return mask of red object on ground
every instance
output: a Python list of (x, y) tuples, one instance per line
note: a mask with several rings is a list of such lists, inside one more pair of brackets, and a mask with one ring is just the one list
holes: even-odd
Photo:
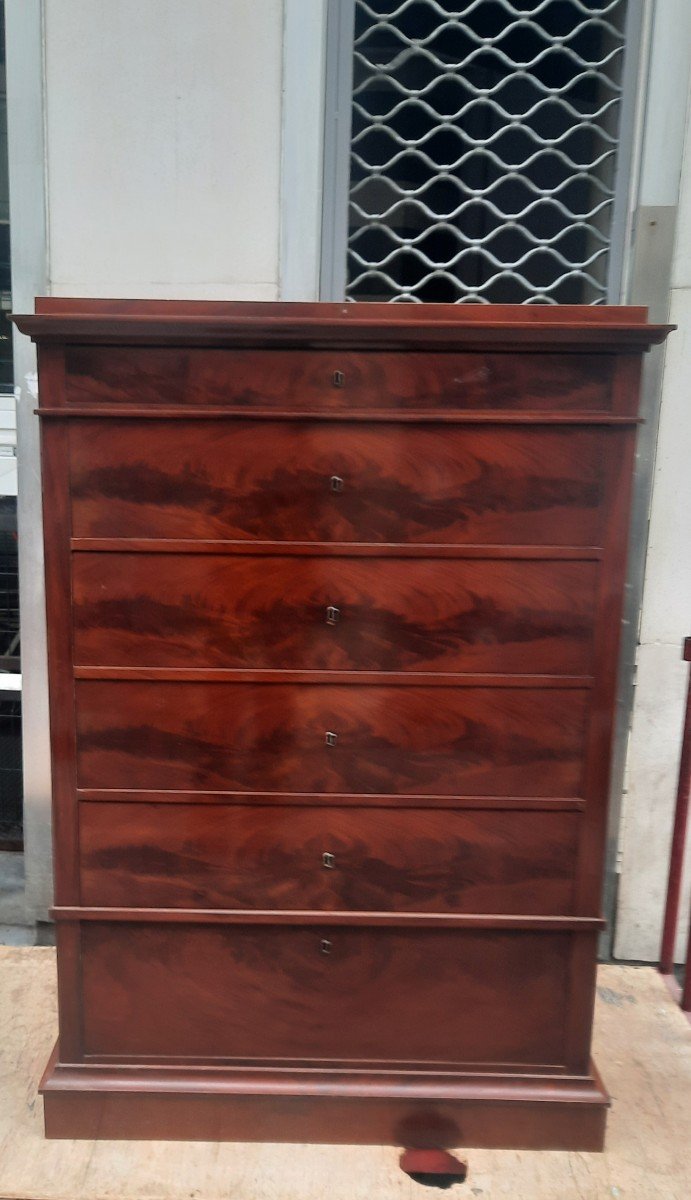
[(467, 1163), (456, 1158), (448, 1152), (440, 1149), (411, 1149), (403, 1152), (399, 1164), (402, 1170), (416, 1182), (445, 1189), (455, 1184), (465, 1182), (468, 1170)]

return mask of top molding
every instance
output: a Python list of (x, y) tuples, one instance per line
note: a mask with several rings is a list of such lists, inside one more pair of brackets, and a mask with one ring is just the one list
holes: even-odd
[(646, 308), (617, 306), (442, 305), (359, 303), (300, 303), (74, 299), (49, 297), (36, 299), (36, 314), (11, 316), (18, 329), (39, 344), (55, 343), (195, 346), (392, 349), (456, 349), (537, 350), (614, 353), (642, 351), (662, 342), (676, 325), (648, 325)]

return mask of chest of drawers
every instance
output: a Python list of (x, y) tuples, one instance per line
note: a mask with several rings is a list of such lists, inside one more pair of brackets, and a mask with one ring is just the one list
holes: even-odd
[(60, 1025), (59, 1045), (43, 1082), (47, 1134), (56, 1137), (245, 1139), (598, 1149), (602, 1145), (607, 1098), (589, 1058), (620, 612), (642, 352), (667, 330), (646, 324), (644, 310), (233, 304), (44, 300), (18, 326), (38, 340), (43, 449)]

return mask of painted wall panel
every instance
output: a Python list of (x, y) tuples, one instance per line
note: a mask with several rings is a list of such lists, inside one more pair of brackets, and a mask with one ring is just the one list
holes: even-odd
[(185, 0), (63, 0), (45, 7), (46, 109), (50, 276), (54, 294), (271, 298), (276, 296), (278, 269), (282, 22), (282, 0), (233, 0), (196, 0), (192, 6)]

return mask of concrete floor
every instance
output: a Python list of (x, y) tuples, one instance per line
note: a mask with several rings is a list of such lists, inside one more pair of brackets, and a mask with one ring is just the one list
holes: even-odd
[[(0, 1198), (16, 1200), (244, 1200), (423, 1200), (439, 1194), (410, 1181), (397, 1166), (399, 1152), (395, 1148), (192, 1143), (46, 1142), (42, 1135), (42, 1103), (35, 1090), (56, 1034), (54, 950), (46, 948), (0, 947)], [(451, 1189), (450, 1195), (486, 1200), (687, 1200), (691, 1197), (691, 1026), (673, 1003), (660, 977), (652, 968), (606, 966), (600, 969), (595, 1046), (598, 1063), (614, 1100), (605, 1154), (493, 1152), (462, 1148), (471, 1166), (467, 1182)]]
[(0, 944), (20, 946), (35, 945), (35, 928), (28, 924), (25, 908), (24, 854), (0, 850)]

